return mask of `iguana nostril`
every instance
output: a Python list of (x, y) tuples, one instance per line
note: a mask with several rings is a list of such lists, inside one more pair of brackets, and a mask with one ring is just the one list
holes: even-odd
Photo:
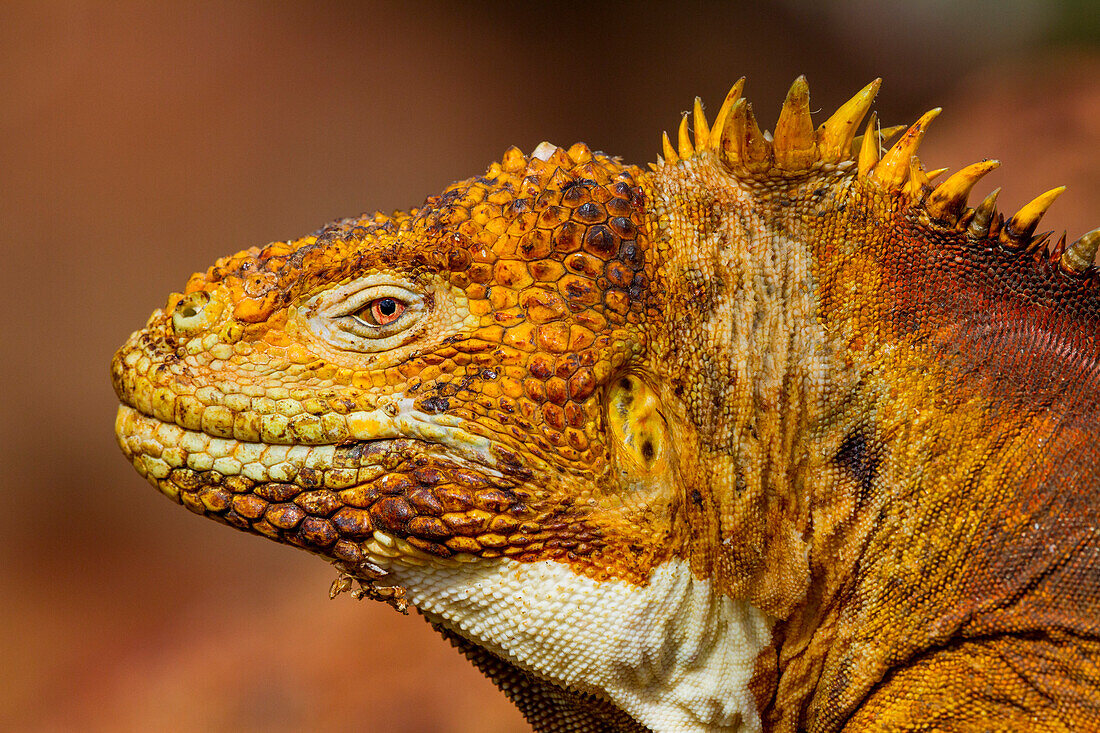
[(185, 296), (178, 302), (172, 313), (172, 322), (174, 330), (181, 335), (189, 335), (193, 332), (206, 326), (208, 319), (204, 317), (204, 312), (210, 301), (209, 294), (203, 291), (196, 291)]

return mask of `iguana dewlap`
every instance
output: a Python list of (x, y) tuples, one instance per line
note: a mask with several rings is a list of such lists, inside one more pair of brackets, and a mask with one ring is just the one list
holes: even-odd
[(914, 154), (936, 109), (913, 125), (884, 153), (875, 116), (856, 137), (879, 86), (876, 80), (815, 129), (802, 77), (792, 85), (773, 134), (761, 133), (737, 83), (710, 124), (698, 103), (650, 171), (577, 145), (564, 150), (544, 142), (528, 157), (513, 147), (483, 175), (455, 184), (410, 212), (342, 219), (306, 237), (240, 252), (197, 274), (118, 351), (113, 366), (119, 444), (141, 474), (188, 510), (330, 558), (343, 573), (334, 588), (415, 607), (507, 693), (537, 730), (1100, 730), (1100, 277), (1094, 264), (1100, 230), (1050, 248), (1036, 223), (1062, 189), (1046, 192), (1008, 219), (995, 211), (996, 192), (971, 209), (967, 194), (997, 161), (977, 162), (935, 184)]

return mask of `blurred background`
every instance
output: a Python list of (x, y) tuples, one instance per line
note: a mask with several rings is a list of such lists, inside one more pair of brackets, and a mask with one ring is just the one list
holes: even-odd
[(1100, 9), (1090, 0), (959, 2), (777, 1), (595, 4), (308, 2), (6, 2), (0, 13), (0, 500), (0, 729), (24, 731), (520, 731), (524, 723), (494, 688), (414, 615), (402, 617), (383, 605), (326, 596), (336, 571), (316, 558), (203, 520), (166, 501), (135, 473), (115, 447), (112, 428), (116, 404), (107, 369), (113, 350), (195, 270), (246, 246), (299, 236), (338, 216), (413, 206), (451, 181), (479, 173), (513, 143), (528, 151), (545, 139), (564, 145), (580, 140), (641, 165), (656, 158), (660, 130), (674, 128), (697, 94), (715, 111), (730, 85), (743, 74), (761, 124), (772, 128), (788, 84), (801, 72), (810, 78), (813, 108), (826, 115), (876, 75), (885, 79), (877, 107), (885, 125), (911, 121), (931, 106), (945, 107), (921, 152), (929, 169), (997, 156), (1004, 164), (975, 195), (1002, 185), (1001, 207), (1010, 212), (1053, 185), (1071, 185), (1047, 218), (1050, 226), (1077, 236), (1100, 223), (1100, 46)]

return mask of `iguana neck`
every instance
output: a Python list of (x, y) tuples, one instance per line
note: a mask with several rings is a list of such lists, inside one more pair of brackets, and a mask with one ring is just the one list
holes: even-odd
[(749, 598), (755, 605), (781, 618), (802, 599), (810, 582), (811, 507), (831, 482), (827, 464), (847, 434), (843, 412), (859, 376), (842, 360), (837, 335), (829, 332), (819, 318), (817, 275), (807, 222), (820, 212), (826, 215), (843, 199), (843, 172), (835, 169), (765, 185), (732, 177), (711, 155), (700, 155), (690, 161), (659, 167), (647, 181), (652, 204), (652, 235), (658, 264), (655, 278), (667, 327), (653, 329), (653, 368), (670, 392), (664, 401), (677, 415), (684, 442), (680, 452), (681, 470), (689, 487), (686, 511), (696, 532), (691, 561), (696, 572), (716, 579), (732, 596)]
[[(803, 597), (812, 575), (813, 555), (837, 544), (836, 509), (866, 489), (871, 464), (886, 457), (862, 454), (871, 425), (857, 425), (858, 416), (881, 415), (880, 430), (905, 402), (925, 420), (940, 424), (929, 434), (961, 436), (998, 429), (991, 415), (1013, 412), (999, 432), (1018, 431), (1030, 414), (1069, 416), (1096, 400), (1100, 351), (1090, 313), (1100, 312), (1100, 292), (1089, 279), (1075, 280), (1055, 271), (1057, 258), (1041, 264), (997, 244), (998, 219), (983, 237), (935, 226), (908, 192), (883, 189), (843, 164), (791, 178), (756, 181), (730, 175), (711, 155), (659, 167), (644, 182), (652, 203), (651, 234), (657, 263), (655, 277), (666, 325), (651, 342), (653, 367), (670, 393), (664, 398), (691, 447), (679, 451), (685, 484), (698, 487), (686, 503), (693, 527), (708, 528), (692, 553), (693, 568), (778, 617)], [(916, 464), (925, 459), (899, 443), (894, 460)]]
[[(1041, 495), (1052, 470), (1079, 455), (1082, 469), (1092, 470), (1086, 450), (1098, 400), (1095, 325), (1088, 314), (1100, 312), (1095, 284), (1074, 280), (997, 245), (996, 232), (978, 237), (933, 226), (905, 193), (882, 188), (841, 168), (765, 183), (730, 176), (706, 154), (657, 169), (646, 181), (656, 262), (655, 278), (667, 326), (650, 343), (654, 371), (666, 386), (665, 408), (674, 415), (689, 520), (697, 533), (690, 560), (696, 574), (717, 579), (720, 588), (778, 617), (773, 670), (760, 662), (754, 684), (762, 700), (787, 702), (790, 715), (809, 688), (846, 690), (851, 699), (820, 701), (826, 710), (854, 706), (886, 671), (899, 649), (915, 654), (935, 640), (917, 629), (937, 628), (946, 636), (959, 627), (949, 617), (957, 600), (942, 604), (920, 602), (939, 565), (968, 566), (966, 558), (943, 557), (977, 545), (972, 522), (949, 522), (917, 499), (948, 494), (981, 515), (1014, 515), (1003, 488), (1016, 482)], [(868, 635), (858, 643), (838, 636), (840, 614), (860, 616), (862, 608), (894, 608), (879, 595), (899, 593), (913, 599), (913, 626), (893, 627), (870, 615), (846, 626)], [(883, 547), (914, 528), (943, 544), (882, 563)], [(1038, 434), (1064, 461), (1037, 461), (1026, 447)], [(857, 662), (845, 654), (862, 654), (866, 679), (832, 684)], [(845, 611), (842, 600), (854, 592), (865, 601)]]

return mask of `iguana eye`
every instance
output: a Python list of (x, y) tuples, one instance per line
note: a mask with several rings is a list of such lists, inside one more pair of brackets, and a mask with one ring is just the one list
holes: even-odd
[(426, 303), (422, 295), (395, 284), (388, 284), (361, 288), (358, 292), (346, 293), (335, 299), (331, 312), (341, 330), (364, 339), (379, 341), (406, 331), (414, 326), (424, 314)]
[(470, 314), (466, 299), (456, 295), (448, 284), (429, 275), (414, 279), (392, 272), (372, 272), (357, 278), (325, 288), (301, 302), (294, 309), (294, 319), (306, 328), (300, 333), (335, 362), (358, 367), (363, 363), (356, 360), (356, 354), (372, 354), (372, 363), (395, 363), (457, 332), (460, 328), (481, 322)]
[(436, 311), (436, 298), (430, 287), (385, 273), (379, 273), (366, 276), (323, 291), (302, 305), (301, 314), (312, 332), (321, 338), (330, 346), (343, 351), (366, 353), (386, 352), (414, 342), (421, 337)]
[(366, 307), (359, 310), (351, 315), (364, 324), (377, 327), (387, 326), (397, 321), (403, 315), (407, 308), (404, 302), (396, 298), (387, 296), (375, 299), (369, 302)]

